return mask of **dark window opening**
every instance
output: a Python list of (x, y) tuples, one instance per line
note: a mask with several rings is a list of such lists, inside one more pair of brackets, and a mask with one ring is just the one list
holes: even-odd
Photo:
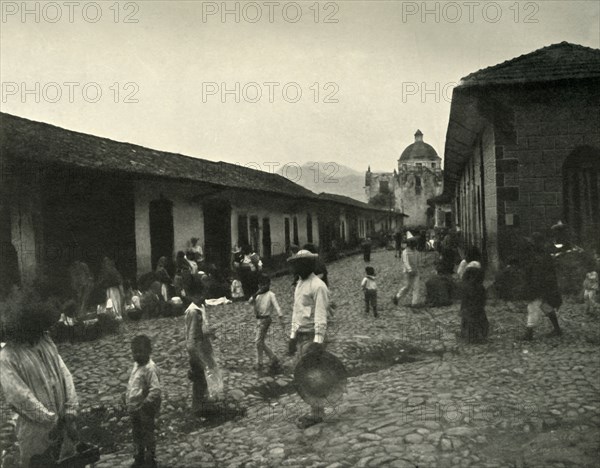
[(307, 242), (312, 244), (313, 240), (313, 231), (312, 218), (311, 213), (307, 214), (307, 223), (306, 227), (307, 231)]
[(238, 246), (243, 246), (249, 244), (248, 233), (248, 220), (247, 215), (238, 215)]
[(294, 216), (293, 219), (293, 241), (295, 245), (299, 245), (299, 240), (298, 225), (298, 221), (296, 216)]
[(254, 252), (259, 252), (259, 244), (260, 234), (258, 218), (255, 216), (250, 216), (250, 244)]
[(262, 222), (263, 224), (262, 247), (262, 256), (265, 258), (270, 258), (272, 253), (271, 250), (271, 239), (270, 226), (270, 222), (269, 218), (263, 218)]
[(285, 248), (286, 252), (289, 252), (289, 249), (291, 245), (290, 232), (290, 221), (288, 217), (287, 216), (284, 220), (284, 230)]

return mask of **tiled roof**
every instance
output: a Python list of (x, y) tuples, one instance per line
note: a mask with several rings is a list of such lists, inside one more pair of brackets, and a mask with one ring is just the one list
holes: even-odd
[(553, 81), (571, 79), (596, 78), (600, 77), (600, 50), (566, 42), (561, 42), (537, 50), (506, 61), (494, 66), (485, 68), (463, 77), (458, 87), (510, 84)]
[[(390, 213), (389, 209), (382, 208), (368, 204), (352, 198), (346, 196), (335, 194), (323, 192), (318, 195), (319, 199), (335, 203), (352, 206), (368, 210), (381, 212)], [(399, 212), (395, 212), (396, 215), (408, 216), (404, 214)]]
[(239, 189), (269, 192), (299, 198), (317, 198), (315, 193), (279, 175), (224, 162), (215, 162), (168, 152), (154, 150), (140, 146), (68, 130), (44, 123), (34, 121), (0, 112), (0, 150), (4, 156), (34, 160), (43, 164), (51, 164), (56, 163), (102, 171), (126, 173), (206, 183)]

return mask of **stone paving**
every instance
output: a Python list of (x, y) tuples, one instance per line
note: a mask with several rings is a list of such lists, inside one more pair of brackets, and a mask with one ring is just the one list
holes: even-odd
[[(402, 281), (398, 260), (391, 251), (374, 252), (372, 262), (378, 275), (380, 318), (365, 315), (359, 286), (365, 267), (362, 257), (348, 257), (329, 266), (333, 301), (337, 302), (336, 321), (330, 331), (330, 350), (344, 361), (352, 374), (345, 397), (328, 408), (325, 422), (302, 431), (293, 422), (308, 409), (291, 387), (289, 362), (283, 375), (259, 375), (252, 370), (254, 322), (251, 308), (241, 303), (209, 308), (210, 319), (218, 334), (214, 344), (223, 373), (232, 411), (219, 421), (201, 420), (189, 415), (191, 385), (187, 378), (187, 358), (182, 341), (184, 320), (180, 317), (123, 324), (120, 333), (92, 343), (62, 344), (59, 348), (74, 377), (83, 410), (83, 436), (101, 445), (104, 453), (98, 467), (128, 466), (132, 462), (129, 423), (120, 403), (131, 365), (129, 343), (134, 334), (147, 333), (154, 342), (153, 358), (161, 370), (164, 399), (159, 424), (158, 460), (162, 467), (433, 467), (545, 467), (600, 466), (600, 353), (600, 317), (585, 317), (583, 306), (569, 297), (561, 310), (562, 338), (545, 337), (551, 324), (543, 323), (533, 343), (519, 341), (524, 325), (525, 304), (490, 301), (487, 311), (491, 326), (488, 343), (468, 346), (457, 340), (459, 304), (441, 308), (412, 309), (392, 305), (390, 298)], [(289, 275), (274, 280), (272, 287), (287, 317), (285, 331), (274, 321), (268, 341), (276, 353), (284, 357), (293, 291)], [(429, 272), (434, 254), (425, 254), (422, 261)], [(243, 406), (245, 414), (233, 414)]]

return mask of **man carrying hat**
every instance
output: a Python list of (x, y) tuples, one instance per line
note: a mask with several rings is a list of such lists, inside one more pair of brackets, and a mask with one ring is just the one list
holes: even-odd
[[(288, 345), (289, 355), (298, 354), (298, 359), (308, 352), (318, 353), (323, 351), (327, 327), (327, 311), (329, 307), (329, 291), (326, 284), (314, 273), (315, 265), (318, 255), (307, 250), (302, 249), (288, 259), (292, 269), (292, 273), (299, 277), (295, 290), (290, 338)], [(298, 424), (299, 428), (305, 428), (322, 422), (324, 410), (318, 406), (311, 406), (311, 415), (305, 415), (299, 419)]]

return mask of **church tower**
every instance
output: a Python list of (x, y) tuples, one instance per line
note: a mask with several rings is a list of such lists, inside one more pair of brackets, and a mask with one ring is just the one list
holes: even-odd
[(401, 211), (410, 217), (405, 219), (405, 227), (429, 227), (433, 226), (434, 221), (428, 205), (427, 200), (441, 194), (442, 188), (443, 172), (441, 168), (441, 159), (433, 147), (424, 141), (424, 134), (418, 129), (414, 135), (414, 142), (407, 146), (401, 154), (397, 162), (397, 173), (395, 168), (392, 173), (372, 173), (369, 168), (366, 174), (365, 189), (369, 200), (373, 200), (378, 194), (391, 190), (394, 194), (395, 209)]

